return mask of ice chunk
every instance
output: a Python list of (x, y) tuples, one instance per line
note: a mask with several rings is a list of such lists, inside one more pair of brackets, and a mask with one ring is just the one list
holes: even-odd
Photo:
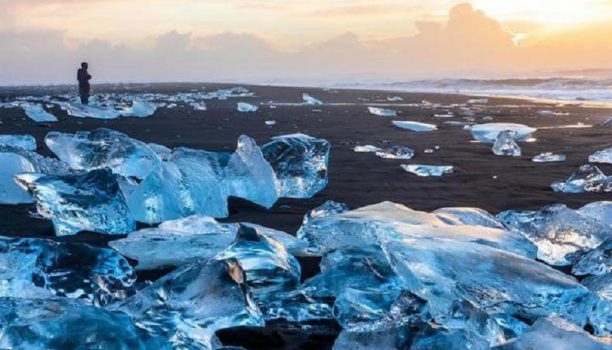
[(258, 107), (252, 104), (247, 103), (243, 102), (238, 102), (237, 106), (237, 110), (240, 112), (256, 112), (258, 109)]
[(221, 329), (242, 326), (263, 326), (264, 322), (260, 311), (253, 302), (245, 287), (246, 278), (242, 269), (236, 262), (208, 260), (196, 264), (184, 266), (163, 277), (130, 298), (114, 307), (129, 314), (137, 325), (152, 334), (169, 339), (174, 348), (211, 349), (215, 338), (215, 332)]
[(413, 165), (402, 164), (401, 167), (406, 171), (415, 175), (423, 177), (428, 177), (433, 176), (438, 177), (453, 172), (453, 166), (439, 166), (433, 165), (411, 164)]
[(605, 163), (612, 164), (612, 147), (611, 147), (594, 153), (589, 156), (589, 162), (596, 163)]
[(109, 234), (125, 234), (135, 230), (135, 223), (128, 209), (117, 182), (116, 176), (106, 169), (100, 169), (83, 174), (65, 175), (20, 174), (16, 176), (18, 183), (32, 194), (36, 201), (38, 213), (43, 216), (52, 220), (55, 228), (56, 236), (72, 235), (82, 231), (91, 231)]
[(285, 322), (300, 323), (317, 320), (329, 320), (333, 319), (332, 312), (332, 307), (323, 301), (319, 301), (309, 297), (302, 290), (295, 290), (275, 295), (274, 300), (267, 300), (261, 307), (263, 313), (266, 320), (284, 320)]
[(327, 186), (328, 181), (327, 172), (331, 145), (328, 141), (301, 134), (292, 134), (273, 137), (272, 141), (262, 146), (263, 156), (272, 166), (278, 180), (279, 196), (289, 198), (310, 198)]
[(611, 237), (602, 243), (596, 248), (587, 252), (578, 258), (572, 269), (572, 273), (576, 275), (595, 275), (612, 274), (612, 234)]
[(598, 336), (610, 337), (612, 333), (612, 273), (608, 273), (600, 276), (592, 276), (585, 279), (581, 282), (598, 297), (589, 315), (589, 323), (594, 329), (594, 333)]
[(51, 132), (46, 135), (45, 142), (48, 148), (62, 161), (69, 164), (71, 168), (78, 170), (91, 170), (103, 168), (108, 168), (118, 175), (143, 179), (147, 177), (151, 171), (160, 166), (161, 161), (157, 154), (146, 144), (119, 132), (104, 128), (100, 128), (89, 132), (78, 132), (74, 134)]
[(134, 99), (131, 106), (121, 110), (120, 115), (126, 117), (148, 117), (153, 115), (157, 109), (157, 107), (154, 103), (146, 101), (139, 99)]
[(416, 132), (427, 132), (437, 130), (437, 126), (433, 124), (422, 123), (418, 122), (410, 121), (398, 121), (396, 120), (391, 122), (398, 127), (404, 129), (410, 130)]
[(274, 120), (268, 120), (264, 122), (266, 123), (265, 124), (269, 126), (277, 125), (275, 124), (278, 123)]
[(538, 247), (538, 258), (549, 264), (561, 266), (572, 264), (576, 257), (575, 253), (585, 250), (594, 249), (605, 240), (612, 236), (612, 228), (597, 220), (583, 215), (561, 204), (544, 207), (539, 211), (506, 211), (498, 214), (497, 218), (507, 226), (520, 232)]
[(370, 332), (356, 333), (343, 330), (336, 339), (332, 350), (396, 350), (405, 349), (405, 335), (396, 330), (377, 332)]
[(608, 177), (597, 167), (593, 165), (588, 164), (582, 166), (565, 181), (559, 181), (551, 184), (551, 188), (556, 192), (576, 193), (591, 192), (612, 192), (612, 180)]
[(586, 216), (591, 217), (604, 223), (608, 225), (612, 226), (612, 201), (601, 201), (599, 202), (594, 202), (586, 205), (577, 210), (579, 213)]
[(506, 156), (521, 157), (521, 150), (517, 143), (513, 140), (516, 138), (516, 132), (508, 130), (504, 130), (506, 131), (502, 131), (498, 134), (493, 146), (492, 149), (493, 154), (500, 156)]
[(611, 346), (602, 342), (591, 336), (579, 327), (557, 316), (552, 316), (540, 319), (521, 336), (507, 343), (494, 348), (497, 350), (525, 350), (529, 349), (548, 350), (574, 350), (578, 349), (585, 350), (609, 350)]
[(82, 118), (109, 119), (115, 119), (121, 117), (121, 111), (116, 109), (111, 106), (105, 106), (94, 101), (93, 101), (88, 105), (81, 104), (78, 100), (74, 99), (67, 102), (61, 102), (57, 104), (70, 116)]
[(53, 174), (64, 174), (72, 172), (68, 165), (54, 158), (44, 157), (34, 152), (26, 150), (26, 149), (19, 147), (4, 145), (0, 145), (0, 153), (10, 153), (18, 155), (24, 158), (32, 164), (36, 173)]
[(295, 289), (300, 282), (301, 270), (299, 263), (293, 256), (288, 253), (281, 243), (259, 232), (256, 227), (240, 224), (235, 239), (224, 251), (217, 255), (216, 259), (236, 259), (246, 274), (246, 282), (256, 300), (261, 301), (274, 300), (278, 293)]
[(395, 110), (382, 108), (374, 107), (368, 107), (368, 111), (373, 115), (387, 117), (396, 117), (397, 115), (397, 111)]
[(33, 164), (27, 159), (17, 154), (0, 152), (0, 164), (2, 164), (0, 171), (0, 204), (8, 204), (31, 203), (34, 201), (31, 195), (30, 195), (14, 181), (14, 176), (18, 174), (35, 172), (36, 170)]
[(312, 209), (305, 214), (301, 225), (306, 225), (310, 221), (314, 219), (323, 217), (335, 214), (338, 214), (349, 211), (348, 207), (345, 203), (341, 203), (329, 200), (318, 207)]
[(400, 240), (390, 240), (382, 244), (394, 270), (405, 282), (409, 290), (428, 301), (433, 318), (444, 318), (454, 301), (460, 299), (467, 299), (487, 313), (502, 313), (517, 314), (528, 320), (533, 320), (554, 313), (558, 313), (582, 326), (586, 323), (588, 304), (583, 302), (589, 292), (573, 278), (534, 260), (474, 242), (467, 242), (454, 239), (431, 238), (427, 239), (407, 238)]
[(397, 159), (404, 160), (411, 159), (414, 155), (414, 150), (405, 146), (397, 145), (380, 150), (374, 153), (379, 157), (385, 159)]
[(124, 257), (109, 249), (100, 248), (78, 243), (60, 243), (44, 239), (24, 238), (10, 238), (0, 236), (0, 297), (27, 298), (49, 298), (57, 296), (81, 299), (99, 306), (108, 304), (118, 300), (125, 299), (132, 291), (136, 278), (136, 274)]
[(475, 99), (470, 99), (465, 102), (468, 104), (488, 104), (489, 102), (490, 101), (486, 98), (479, 98)]
[(207, 109), (207, 107), (206, 103), (202, 102), (193, 102), (189, 105), (194, 109), (192, 110), (199, 111), (206, 111)]
[(558, 162), (565, 161), (567, 157), (563, 154), (555, 154), (551, 152), (544, 152), (546, 153), (541, 153), (533, 157), (532, 160), (534, 162)]
[[(268, 163), (261, 150), (253, 139), (245, 135), (240, 135), (236, 151), (232, 154), (227, 163), (224, 181), (228, 184), (229, 194), (236, 197), (243, 198), (267, 208), (272, 207), (280, 195), (287, 191), (284, 185), (296, 180), (290, 178), (296, 170), (304, 171), (300, 162), (303, 158), (296, 158), (304, 155), (299, 151), (307, 147), (300, 138), (283, 137), (278, 139), (278, 146), (286, 151), (278, 155), (270, 150), (275, 146), (268, 145), (264, 146), (269, 150), (265, 152), (273, 164)], [(281, 192), (277, 187), (277, 177), (274, 172), (277, 171), (283, 185)], [(274, 160), (270, 159), (272, 154), (276, 156)], [(283, 148), (291, 144), (291, 148)]]
[(390, 97), (387, 97), (387, 101), (394, 102), (399, 101), (403, 101), (403, 98), (399, 96), (394, 96)]
[(478, 124), (471, 127), (470, 130), (474, 139), (480, 142), (489, 143), (494, 143), (500, 133), (507, 130), (515, 132), (512, 138), (516, 141), (524, 141), (530, 138), (531, 136), (537, 129), (521, 124), (507, 123), (486, 123), (484, 124)]
[(37, 104), (22, 102), (20, 105), (28, 117), (33, 120), (37, 122), (55, 122), (59, 120), (52, 114), (46, 111), (41, 104)]
[(152, 349), (158, 349), (171, 350), (170, 346), (165, 339), (150, 336), (143, 330), (135, 326), (129, 316), (123, 313), (109, 311), (74, 300), (61, 298), (55, 299), (24, 299), (0, 298), (0, 347), (7, 349), (51, 349), (55, 350), (68, 349), (135, 349), (139, 350)]
[(0, 135), (0, 145), (8, 146), (17, 147), (30, 151), (35, 151), (37, 146), (36, 140), (33, 136), (28, 134), (22, 135)]
[(504, 224), (494, 216), (487, 212), (479, 208), (461, 207), (449, 207), (445, 208), (440, 208), (433, 211), (432, 214), (435, 214), (437, 218), (451, 225), (466, 225), (481, 226), (499, 229), (505, 229)]
[(353, 148), (354, 152), (361, 153), (372, 153), (381, 151), (381, 148), (371, 145), (365, 145), (363, 146), (356, 146)]
[(384, 202), (373, 205), (342, 213), (315, 218), (299, 229), (297, 236), (309, 242), (312, 253), (320, 253), (349, 246), (355, 246), (378, 243), (390, 239), (399, 239), (410, 237), (427, 239), (436, 237), (477, 243), (487, 245), (532, 258), (536, 257), (536, 247), (520, 234), (503, 229), (494, 228), (478, 225), (463, 225), (460, 220), (449, 221), (447, 216), (439, 216), (439, 214), (416, 211), (399, 204)]
[(305, 105), (323, 105), (323, 102), (306, 93), (303, 93), (303, 100)]

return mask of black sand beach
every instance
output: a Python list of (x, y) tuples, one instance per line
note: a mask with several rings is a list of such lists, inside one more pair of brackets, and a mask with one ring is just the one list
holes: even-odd
[[(255, 86), (244, 86), (255, 93), (256, 97), (207, 101), (208, 111), (198, 111), (182, 106), (172, 109), (160, 108), (153, 117), (105, 120), (68, 117), (62, 110), (53, 110), (60, 122), (41, 125), (27, 118), (21, 109), (0, 109), (0, 134), (32, 134), (38, 139), (38, 153), (49, 155), (42, 138), (49, 131), (73, 132), (104, 127), (123, 132), (137, 139), (173, 147), (181, 146), (210, 150), (233, 150), (239, 134), (247, 134), (263, 145), (273, 136), (300, 132), (329, 140), (332, 145), (328, 187), (310, 200), (280, 200), (270, 211), (241, 200), (232, 200), (230, 204), (231, 215), (226, 221), (249, 221), (294, 234), (299, 227), (304, 213), (328, 200), (343, 202), (352, 208), (385, 201), (399, 202), (417, 210), (431, 210), (442, 207), (459, 206), (479, 207), (494, 214), (506, 209), (536, 209), (548, 204), (563, 203), (574, 208), (590, 202), (610, 199), (610, 194), (564, 194), (551, 192), (550, 185), (553, 181), (568, 178), (580, 165), (587, 164), (588, 154), (612, 146), (612, 127), (566, 128), (561, 126), (580, 123), (595, 125), (612, 116), (612, 110), (574, 106), (560, 106), (515, 99), (490, 98), (488, 104), (479, 105), (475, 120), (480, 123), (486, 115), (493, 117), (493, 122), (514, 122), (540, 128), (535, 134), (536, 142), (521, 143), (523, 157), (501, 157), (491, 154), (490, 145), (472, 142), (471, 134), (460, 126), (443, 125), (445, 120), (464, 120), (459, 118), (434, 118), (433, 113), (458, 112), (457, 108), (435, 109), (405, 106), (425, 100), (441, 104), (465, 103), (470, 97), (457, 95), (425, 94), (356, 90), (324, 91), (320, 89)], [(330, 348), (335, 336), (327, 330), (318, 335), (315, 327), (308, 338), (287, 330), (279, 333), (270, 328), (263, 332), (251, 330), (224, 331), (220, 337), (226, 343), (258, 348)], [(53, 238), (53, 229), (49, 221), (32, 218), (33, 206), (13, 206), (1, 205), (0, 210), (0, 234), (10, 236), (44, 237)], [(94, 92), (185, 92), (205, 86), (209, 90), (236, 85), (200, 84), (160, 84), (156, 85), (98, 86)], [(407, 161), (383, 160), (370, 153), (354, 153), (353, 146), (366, 145), (404, 145), (416, 150), (415, 158)], [(257, 104), (272, 101), (280, 103), (300, 102), (303, 91), (331, 105), (315, 106), (279, 106), (273, 109), (263, 104), (256, 113), (240, 113), (236, 111), (236, 102), (241, 101)], [(401, 169), (400, 164), (454, 165), (455, 173), (438, 178), (413, 176)], [(438, 124), (439, 131), (416, 133), (394, 127), (390, 120), (409, 120)], [(0, 99), (14, 95), (51, 94), (63, 88), (0, 89)], [(399, 117), (391, 118), (374, 116), (367, 112), (367, 106), (381, 104), (400, 111)], [(566, 162), (534, 163), (530, 158), (542, 152), (564, 153), (568, 156)], [(107, 237), (89, 233), (82, 233), (76, 236), (62, 239), (104, 244)], [(317, 271), (316, 259), (303, 262), (305, 279)], [(562, 116), (538, 116), (540, 109), (570, 113)], [(401, 96), (404, 101), (388, 102), (388, 96)], [(440, 146), (433, 154), (425, 154), (422, 150)], [(612, 173), (612, 167), (601, 166), (603, 172)], [(267, 126), (265, 120), (275, 120), (277, 125)]]

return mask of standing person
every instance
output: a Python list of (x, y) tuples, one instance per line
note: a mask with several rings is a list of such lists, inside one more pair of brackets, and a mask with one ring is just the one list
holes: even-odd
[(89, 81), (92, 77), (88, 72), (88, 62), (81, 62), (81, 68), (77, 72), (77, 78), (79, 85), (79, 91), (81, 103), (86, 105), (89, 103), (90, 91), (90, 85)]

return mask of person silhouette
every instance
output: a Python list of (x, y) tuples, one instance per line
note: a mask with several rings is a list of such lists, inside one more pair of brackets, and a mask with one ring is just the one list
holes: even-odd
[(77, 78), (79, 85), (79, 93), (82, 104), (88, 104), (90, 95), (90, 84), (89, 80), (92, 78), (88, 71), (88, 62), (81, 62), (81, 68), (78, 69), (77, 74)]

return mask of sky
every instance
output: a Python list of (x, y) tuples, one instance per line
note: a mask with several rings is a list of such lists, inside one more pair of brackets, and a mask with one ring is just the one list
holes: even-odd
[(447, 0), (89, 0), (0, 0), (0, 85), (61, 83), (72, 82), (75, 68), (81, 60), (89, 60), (94, 79), (100, 82), (165, 81), (321, 82), (372, 80), (397, 81), (411, 79), (465, 77), (506, 77), (548, 75), (563, 71), (612, 70), (612, 0), (474, 0), (470, 2)]

